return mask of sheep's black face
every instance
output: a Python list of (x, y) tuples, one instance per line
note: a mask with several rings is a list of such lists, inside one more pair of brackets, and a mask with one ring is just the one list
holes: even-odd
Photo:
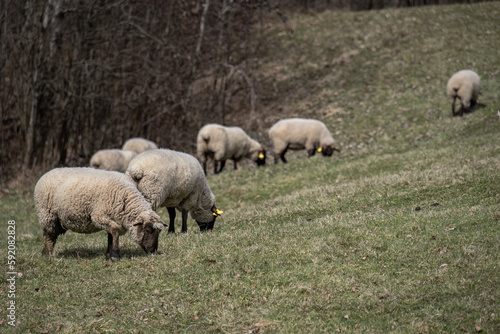
[(257, 160), (255, 161), (258, 167), (259, 166), (263, 166), (265, 165), (266, 157), (266, 152), (267, 151), (263, 150), (259, 152)]
[(199, 227), (201, 232), (207, 231), (208, 230), (212, 230), (214, 226), (216, 217), (214, 216), (213, 220), (210, 222), (206, 223), (197, 221), (197, 223)]
[(203, 231), (212, 230), (214, 226), (216, 218), (219, 216), (224, 212), (218, 209), (217, 209), (215, 205), (213, 205), (211, 209), (211, 211), (213, 215), (213, 219), (209, 222), (201, 222), (197, 221), (198, 224), (200, 228), (200, 231)]
[(334, 151), (336, 151), (340, 152), (340, 149), (337, 147), (333, 145), (329, 145), (327, 146), (323, 146), (322, 149), (321, 154), (322, 152), (323, 156), (328, 156), (328, 157), (332, 155)]
[(143, 236), (142, 241), (140, 245), (147, 254), (153, 254), (157, 252), (158, 246), (158, 240), (161, 229), (158, 229), (154, 227), (153, 223), (149, 222), (144, 225)]

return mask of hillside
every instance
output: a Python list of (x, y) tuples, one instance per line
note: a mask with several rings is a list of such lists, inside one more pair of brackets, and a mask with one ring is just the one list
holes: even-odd
[[(41, 258), (42, 239), (30, 188), (13, 190), (2, 198), (0, 205), (3, 220), (16, 220), (16, 329), (7, 324), (5, 307), (0, 311), (2, 332), (75, 332), (298, 333), (322, 332), (401, 333), (500, 332), (499, 305), (500, 140), (500, 23), (500, 2), (492, 2), (470, 5), (436, 6), (363, 12), (329, 12), (297, 15), (289, 18), (287, 32), (282, 24), (268, 27), (274, 34), (273, 46), (262, 61), (260, 81), (276, 88), (262, 98), (262, 124), (265, 129), (282, 117), (315, 117), (326, 123), (343, 151), (327, 159), (317, 155), (307, 160), (305, 151), (287, 153), (288, 163), (258, 168), (247, 162), (241, 170), (234, 171), (229, 161), (223, 174), (206, 176), (223, 216), (216, 221), (214, 232), (201, 234), (191, 218), (188, 222), (188, 234), (160, 235), (159, 256), (146, 256), (127, 234), (120, 238), (121, 262), (105, 262), (106, 234), (83, 235), (68, 233), (58, 240), (55, 259)], [(467, 67), (481, 75), (482, 91), (478, 106), (462, 117), (451, 117), (451, 108), (445, 96), (445, 84), (452, 73)], [(8, 284), (4, 279), (0, 284), (1, 294), (7, 300)], [(270, 147), (265, 132), (253, 134)], [(168, 221), (166, 210), (161, 210), (161, 216)]]

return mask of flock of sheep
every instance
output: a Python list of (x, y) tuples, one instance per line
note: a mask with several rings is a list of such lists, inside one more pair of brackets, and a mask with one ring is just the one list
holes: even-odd
[[(245, 158), (253, 160), (258, 166), (265, 165), (266, 151), (262, 145), (250, 137), (240, 127), (227, 127), (217, 124), (207, 124), (200, 129), (197, 138), (197, 153), (201, 163), (192, 155), (167, 149), (159, 149), (155, 143), (142, 138), (134, 138), (127, 140), (121, 149), (100, 150), (93, 155), (90, 161), (91, 168), (56, 168), (43, 175), (35, 185), (34, 196), (38, 218), (43, 231), (44, 245), (42, 254), (51, 255), (58, 236), (69, 230), (79, 233), (93, 233), (103, 230), (108, 233), (107, 259), (119, 260), (119, 236), (129, 232), (133, 240), (148, 254), (157, 252), (159, 235), (166, 225), (155, 211), (162, 207), (168, 208), (169, 218), (168, 232), (175, 233), (174, 222), (177, 208), (182, 214), (182, 232), (187, 232), (187, 217), (189, 212), (202, 231), (213, 229), (217, 217), (223, 213), (215, 206), (215, 197), (206, 181), (206, 170), (208, 159), (213, 160), (214, 174), (221, 173), (227, 160), (233, 160), (235, 170), (239, 161)], [(275, 163), (286, 162), (285, 155), (288, 150), (306, 150), (309, 158), (319, 152), (325, 156), (331, 156), (334, 151), (340, 151), (326, 126), (320, 121), (312, 119), (293, 118), (280, 120), (271, 127), (268, 133), (273, 145)], [(447, 96), (452, 105), (452, 116), (460, 115), (476, 103), (480, 89), (480, 77), (472, 70), (463, 70), (454, 74), (449, 80), (446, 87)], [(458, 113), (454, 112), (457, 97), (462, 102)]]

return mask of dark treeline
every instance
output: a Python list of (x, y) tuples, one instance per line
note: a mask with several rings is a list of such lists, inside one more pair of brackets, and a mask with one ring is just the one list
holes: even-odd
[(255, 78), (258, 67), (258, 57), (264, 50), (267, 38), (264, 20), (280, 20), (276, 13), (298, 10), (350, 9), (357, 10), (376, 8), (448, 3), (462, 1), (399, 0), (335, 1), (291, 0), (287, 1), (227, 0), (148, 0), (43, 0), (8, 0), (0, 2), (0, 117), (2, 122), (0, 160), (2, 180), (12, 177), (20, 170), (72, 165), (87, 165), (91, 155), (98, 149), (120, 147), (128, 137), (144, 136), (163, 146), (193, 153), (197, 130), (206, 122), (231, 123), (236, 119), (245, 119), (245, 130), (258, 130), (261, 126), (256, 109), (260, 94), (268, 89)]
[(309, 9), (316, 10), (335, 9), (360, 10), (382, 9), (386, 8), (409, 7), (428, 5), (440, 5), (462, 3), (472, 3), (481, 2), (485, 0), (287, 0), (282, 1), (277, 1), (280, 3), (280, 7), (291, 9), (303, 9), (307, 10)]
[[(11, 169), (86, 164), (96, 149), (120, 147), (127, 138), (134, 136), (146, 137), (164, 146), (191, 151), (197, 129), (206, 122), (224, 123), (226, 115), (236, 108), (248, 114), (253, 106), (251, 59), (259, 52), (259, 45), (254, 39), (261, 38), (257, 13), (262, 11), (258, 1), (191, 1), (183, 0), (171, 1), (117, 0), (81, 1), (77, 0), (11, 1), (1, 2), (0, 103), (2, 122), (2, 175)], [(238, 105), (238, 94), (245, 105)]]

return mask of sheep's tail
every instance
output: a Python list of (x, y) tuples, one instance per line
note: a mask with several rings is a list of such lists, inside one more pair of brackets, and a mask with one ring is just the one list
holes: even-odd
[(133, 181), (137, 184), (141, 181), (144, 175), (143, 170), (140, 170), (132, 169), (128, 171), (129, 176), (131, 177)]

